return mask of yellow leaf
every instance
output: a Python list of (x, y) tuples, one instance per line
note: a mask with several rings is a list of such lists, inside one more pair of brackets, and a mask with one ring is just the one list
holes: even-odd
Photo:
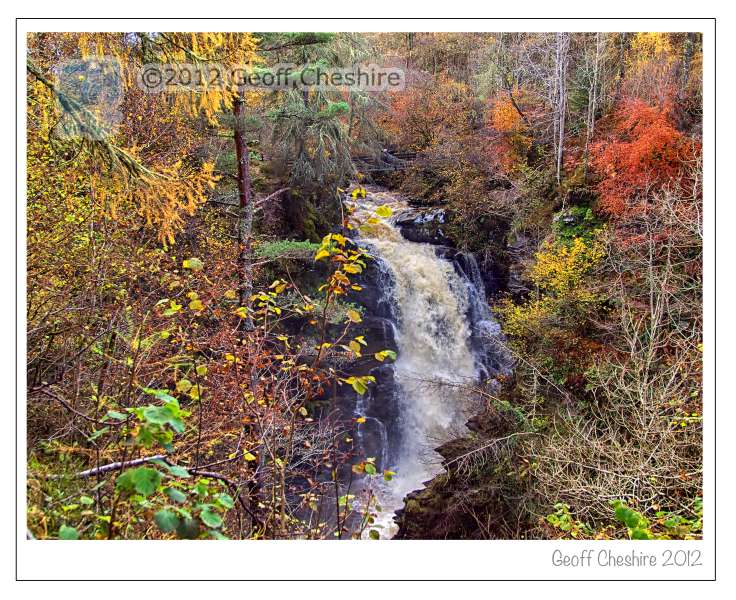
[(387, 357), (393, 359), (391, 360), (396, 360), (397, 356), (395, 351), (389, 350), (382, 350), (374, 354), (375, 358), (380, 361), (383, 362)]
[(201, 260), (197, 258), (189, 258), (191, 259), (183, 260), (182, 267), (186, 269), (190, 269), (194, 271), (199, 271), (203, 269), (203, 264)]
[(249, 452), (246, 452), (244, 455), (244, 459), (249, 462), (251, 462), (257, 460), (256, 456)]
[(348, 320), (354, 323), (360, 323), (362, 320), (360, 313), (359, 314), (356, 310), (350, 309), (346, 312)]
[(188, 392), (192, 387), (192, 383), (188, 380), (187, 379), (183, 379), (178, 382), (177, 383), (176, 387), (177, 391), (184, 393)]
[(237, 296), (236, 292), (232, 290), (229, 290), (224, 293), (224, 297), (227, 299), (232, 300), (237, 298)]
[(203, 303), (198, 299), (193, 299), (189, 304), (189, 308), (192, 310), (197, 311), (201, 311), (204, 307)]
[(314, 258), (315, 261), (324, 258), (329, 257), (330, 255), (329, 251), (323, 249), (317, 252)]
[(386, 205), (380, 205), (375, 211), (375, 212), (379, 217), (386, 218), (392, 216), (393, 212), (391, 208)]
[(276, 294), (279, 294), (283, 292), (287, 285), (287, 282), (280, 280), (275, 280), (269, 287), (269, 289), (273, 289)]

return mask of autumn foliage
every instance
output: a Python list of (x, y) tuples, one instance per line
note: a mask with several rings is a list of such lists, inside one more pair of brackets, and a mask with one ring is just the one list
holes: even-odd
[(529, 134), (527, 125), (522, 118), (521, 114), (514, 104), (510, 99), (502, 98), (493, 103), (489, 116), (490, 126), (498, 133), (490, 147), (492, 154), (490, 160), (498, 163), (504, 172), (509, 172), (513, 170), (514, 166), (523, 162), (531, 146), (532, 140)]
[[(398, 405), (385, 377), (399, 353), (383, 346), (371, 278), (384, 273), (353, 236), (393, 216), (384, 204), (363, 224), (353, 204), (373, 195), (373, 185), (398, 191), (432, 219), (411, 222), (443, 244), (436, 253), (464, 271), (504, 334), (473, 331), (471, 341), (513, 354), (512, 366), (479, 385), (482, 398), (471, 437), (447, 444), (462, 450), (461, 460), (442, 455), (450, 476), (429, 482), (430, 511), (414, 493), (402, 512), (403, 525), (424, 534), (433, 509), (442, 523), (462, 523), (433, 537), (596, 538), (658, 536), (690, 540), (702, 533), (703, 270), (702, 265), (702, 35), (697, 33), (308, 33), (35, 33), (28, 37), (25, 260), (27, 348), (28, 532), (39, 539), (328, 539), (378, 537), (378, 497), (373, 493), (393, 476), (359, 438), (370, 427), (392, 428), (361, 409)], [(159, 94), (143, 92), (135, 78), (146, 63), (252, 65), (267, 71), (279, 64), (344, 65), (357, 58), (402, 66), (406, 85), (401, 91), (241, 90), (232, 83)], [(120, 62), (120, 102), (102, 114), (68, 109), (72, 92), (61, 86), (59, 63), (112, 58)], [(463, 286), (457, 299), (476, 312), (476, 299)]]
[(407, 147), (413, 150), (423, 150), (438, 144), (450, 135), (461, 133), (467, 130), (472, 106), (472, 99), (467, 86), (441, 77), (434, 81), (421, 81), (406, 90), (392, 94), (390, 101), (390, 110), (380, 116), (380, 124), (392, 143)]
[(685, 165), (695, 159), (699, 151), (698, 145), (675, 128), (671, 118), (671, 108), (652, 106), (639, 99), (627, 99), (618, 106), (612, 117), (611, 133), (596, 143), (592, 149), (592, 165), (602, 178), (598, 186), (600, 197), (599, 205), (602, 210), (615, 217), (642, 210), (646, 205), (649, 194), (660, 189), (668, 183), (682, 182), (686, 172)]

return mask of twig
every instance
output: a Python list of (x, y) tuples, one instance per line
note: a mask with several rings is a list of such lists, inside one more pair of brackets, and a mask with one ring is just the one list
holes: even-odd
[[(160, 460), (169, 463), (166, 455), (161, 454), (148, 457), (127, 461), (119, 461), (111, 463), (98, 467), (79, 472), (73, 476), (77, 478), (86, 478), (105, 473), (139, 465), (157, 460)], [(64, 476), (58, 475), (49, 476), (49, 479), (60, 479)]]
[(115, 422), (101, 421), (79, 411), (74, 408), (64, 399), (59, 395), (46, 388), (36, 388), (30, 391), (37, 391), (57, 401), (65, 408), (74, 414), (88, 421), (98, 425), (119, 427), (125, 424), (127, 420), (123, 421)]

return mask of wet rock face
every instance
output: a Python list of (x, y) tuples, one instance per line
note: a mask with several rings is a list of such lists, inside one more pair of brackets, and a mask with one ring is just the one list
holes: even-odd
[[(414, 242), (431, 244), (437, 246), (437, 254), (451, 261), (455, 264), (459, 271), (468, 272), (468, 254), (457, 249), (455, 244), (449, 236), (450, 216), (444, 208), (413, 208), (397, 216), (396, 223), (403, 237)], [(505, 230), (500, 227), (493, 246), (496, 252), (475, 253), (474, 257), (479, 268), (485, 290), (489, 296), (493, 296), (507, 289), (509, 274), (508, 264), (505, 258)]]
[(506, 287), (508, 292), (511, 294), (515, 301), (521, 301), (530, 292), (530, 284), (525, 274), (526, 266), (531, 260), (536, 249), (536, 245), (533, 240), (521, 234), (517, 234), (514, 243), (508, 245), (507, 251), (509, 256), (509, 267)]
[(356, 416), (364, 417), (365, 421), (352, 426), (356, 449), (362, 457), (375, 457), (378, 469), (388, 468), (397, 448), (391, 447), (391, 442), (398, 439), (399, 409), (395, 389), (393, 361), (378, 364), (373, 354), (383, 350), (397, 351), (395, 323), (396, 319), (390, 300), (393, 283), (385, 270), (374, 260), (367, 260), (365, 270), (353, 280), (362, 287), (360, 291), (349, 296), (348, 300), (362, 306), (363, 321), (354, 327), (352, 336), (363, 335), (367, 344), (362, 351), (363, 356), (342, 368), (353, 375), (370, 375), (376, 378), (364, 396), (358, 395), (349, 385), (337, 386), (332, 404), (339, 410), (346, 422)]
[(395, 222), (404, 238), (410, 241), (421, 243), (448, 246), (453, 244), (445, 233), (447, 222), (447, 215), (444, 209), (439, 208), (421, 210), (417, 209), (407, 211), (403, 214), (399, 215)]
[[(480, 276), (487, 296), (491, 297), (495, 296), (506, 289), (508, 277), (508, 271), (507, 266), (503, 263), (493, 259), (484, 257), (478, 254), (471, 254), (463, 252), (458, 252), (451, 258), (455, 266), (465, 273), (472, 273), (473, 269), (477, 269)], [(476, 267), (471, 266), (471, 261), (475, 261)]]
[[(425, 489), (413, 492), (407, 496), (404, 509), (397, 512), (395, 520), (399, 527), (395, 539), (518, 539), (530, 525), (520, 517), (514, 501), (522, 492), (517, 483), (505, 475), (507, 468), (464, 471), (458, 468), (460, 464), (457, 460), (467, 453), (477, 449), (482, 440), (498, 439), (515, 431), (516, 425), (511, 417), (497, 412), (487, 412), (472, 418), (468, 424), (471, 434), (444, 444), (438, 450), (449, 467), (446, 473), (430, 481)], [(508, 456), (497, 456), (499, 463)]]

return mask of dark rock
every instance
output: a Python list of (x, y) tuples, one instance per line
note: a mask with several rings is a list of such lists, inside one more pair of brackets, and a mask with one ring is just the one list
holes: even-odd
[(408, 240), (420, 243), (427, 243), (448, 246), (453, 244), (445, 233), (447, 222), (447, 216), (445, 210), (441, 209), (426, 209), (420, 210), (414, 209), (399, 215), (395, 222), (404, 238)]
[(471, 434), (447, 443), (437, 449), (449, 467), (447, 471), (428, 482), (424, 489), (413, 492), (407, 496), (404, 508), (397, 512), (395, 519), (400, 528), (393, 539), (519, 539), (529, 525), (519, 514), (518, 499), (522, 492), (519, 488), (519, 483), (509, 476), (509, 466), (503, 461), (513, 459), (513, 450), (506, 449), (497, 459), (497, 466), (493, 469), (493, 461), (488, 461), (469, 471), (460, 472), (455, 459), (494, 439), (502, 438), (517, 429), (513, 417), (495, 410), (475, 417), (467, 424)]
[(534, 253), (536, 249), (536, 245), (532, 239), (518, 233), (513, 244), (508, 245), (507, 252), (509, 259), (509, 264), (506, 288), (515, 300), (519, 301), (525, 298), (531, 289), (530, 283), (526, 278), (525, 274), (528, 266), (533, 258)]

